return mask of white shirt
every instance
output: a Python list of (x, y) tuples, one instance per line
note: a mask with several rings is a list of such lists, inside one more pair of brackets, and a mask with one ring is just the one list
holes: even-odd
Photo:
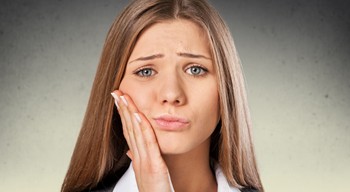
[[(113, 190), (113, 192), (119, 192), (123, 191), (130, 192), (138, 192), (138, 189), (136, 179), (132, 165), (131, 163), (129, 167), (127, 170), (117, 183)], [(215, 171), (217, 186), (217, 192), (240, 192), (240, 190), (230, 185), (227, 180), (222, 171), (221, 167), (218, 165), (215, 166)], [(173, 188), (172, 191), (174, 191)]]

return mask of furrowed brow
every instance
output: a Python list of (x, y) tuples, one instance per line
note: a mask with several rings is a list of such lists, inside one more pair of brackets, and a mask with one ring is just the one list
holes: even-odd
[(199, 59), (201, 58), (209, 60), (211, 60), (211, 58), (203, 55), (198, 54), (188, 53), (181, 52), (176, 54), (183, 57), (192, 58), (199, 58)]
[(155, 54), (153, 55), (141, 57), (138, 58), (129, 62), (130, 63), (132, 63), (136, 61), (144, 61), (151, 60), (164, 57), (164, 55), (162, 54)]

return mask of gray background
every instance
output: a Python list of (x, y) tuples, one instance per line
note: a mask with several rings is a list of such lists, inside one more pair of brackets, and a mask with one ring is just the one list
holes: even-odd
[[(248, 95), (253, 118), (255, 143), (262, 179), (267, 191), (343, 191), (349, 189), (350, 167), (350, 96), (350, 37), (350, 5), (345, 1), (316, 1), (288, 0), (278, 1), (222, 1), (211, 1), (222, 15), (230, 27), (242, 60), (248, 87)], [(105, 36), (111, 23), (127, 1), (108, 0), (100, 1), (87, 0), (83, 1), (2, 0), (0, 8), (0, 185), (0, 191), (59, 191), (80, 127)]]

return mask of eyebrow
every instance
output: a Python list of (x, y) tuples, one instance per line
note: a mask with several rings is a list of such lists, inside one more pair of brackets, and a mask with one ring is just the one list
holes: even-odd
[(181, 52), (176, 54), (183, 57), (192, 58), (200, 58), (204, 59), (211, 60), (211, 58), (203, 55), (197, 54), (187, 53)]
[(162, 54), (155, 54), (153, 55), (142, 57), (140, 57), (136, 59), (129, 62), (130, 63), (137, 61), (143, 61), (152, 60), (157, 58), (161, 58), (165, 56)]
[[(211, 58), (203, 55), (190, 53), (180, 52), (176, 54), (179, 56), (189, 58), (204, 59), (211, 60)], [(152, 55), (141, 57), (138, 58), (129, 62), (130, 63), (132, 63), (136, 61), (144, 61), (156, 59), (164, 57), (164, 54), (156, 54)]]

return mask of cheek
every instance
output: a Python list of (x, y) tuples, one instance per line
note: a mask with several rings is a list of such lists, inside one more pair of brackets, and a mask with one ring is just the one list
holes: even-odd
[(200, 109), (201, 114), (202, 113), (206, 115), (205, 116), (217, 117), (219, 113), (220, 110), (219, 97), (218, 89), (216, 85), (216, 81), (212, 80), (213, 81), (207, 81), (207, 82), (200, 85), (195, 86), (200, 88), (192, 91), (194, 96), (194, 98), (192, 98), (193, 102), (196, 103), (195, 109), (196, 108)]
[(196, 98), (201, 100), (201, 107), (197, 107), (203, 110), (200, 110), (201, 115), (201, 122), (204, 123), (204, 126), (207, 127), (207, 131), (213, 132), (215, 128), (220, 119), (220, 110), (219, 93), (217, 92), (217, 88), (215, 84), (214, 84), (210, 86), (207, 86), (211, 88), (204, 91), (206, 92), (201, 94), (207, 96), (205, 97), (201, 96), (201, 97)]
[[(209, 124), (214, 125), (214, 129), (220, 118), (220, 111), (218, 94), (214, 92), (212, 92), (210, 93), (212, 94), (208, 93), (208, 97), (206, 97), (205, 101), (202, 102), (205, 103), (205, 109), (206, 110), (202, 110), (202, 117), (205, 119), (203, 120)], [(203, 109), (203, 107), (201, 108)]]
[(133, 83), (132, 81), (125, 79), (127, 80), (122, 80), (121, 84), (120, 85), (119, 90), (126, 94), (130, 96), (138, 109), (140, 112), (144, 113), (148, 112), (152, 103), (151, 101), (153, 97), (152, 94), (152, 89), (145, 85), (143, 85), (140, 83)]
[(220, 117), (219, 95), (215, 80), (210, 80), (212, 81), (207, 81), (202, 84), (199, 84), (192, 87), (196, 87), (196, 89), (191, 89), (187, 90), (191, 93), (190, 104), (191, 108), (195, 116), (196, 131), (201, 130), (198, 134), (202, 137), (206, 137), (213, 132), (216, 126), (219, 121)]

